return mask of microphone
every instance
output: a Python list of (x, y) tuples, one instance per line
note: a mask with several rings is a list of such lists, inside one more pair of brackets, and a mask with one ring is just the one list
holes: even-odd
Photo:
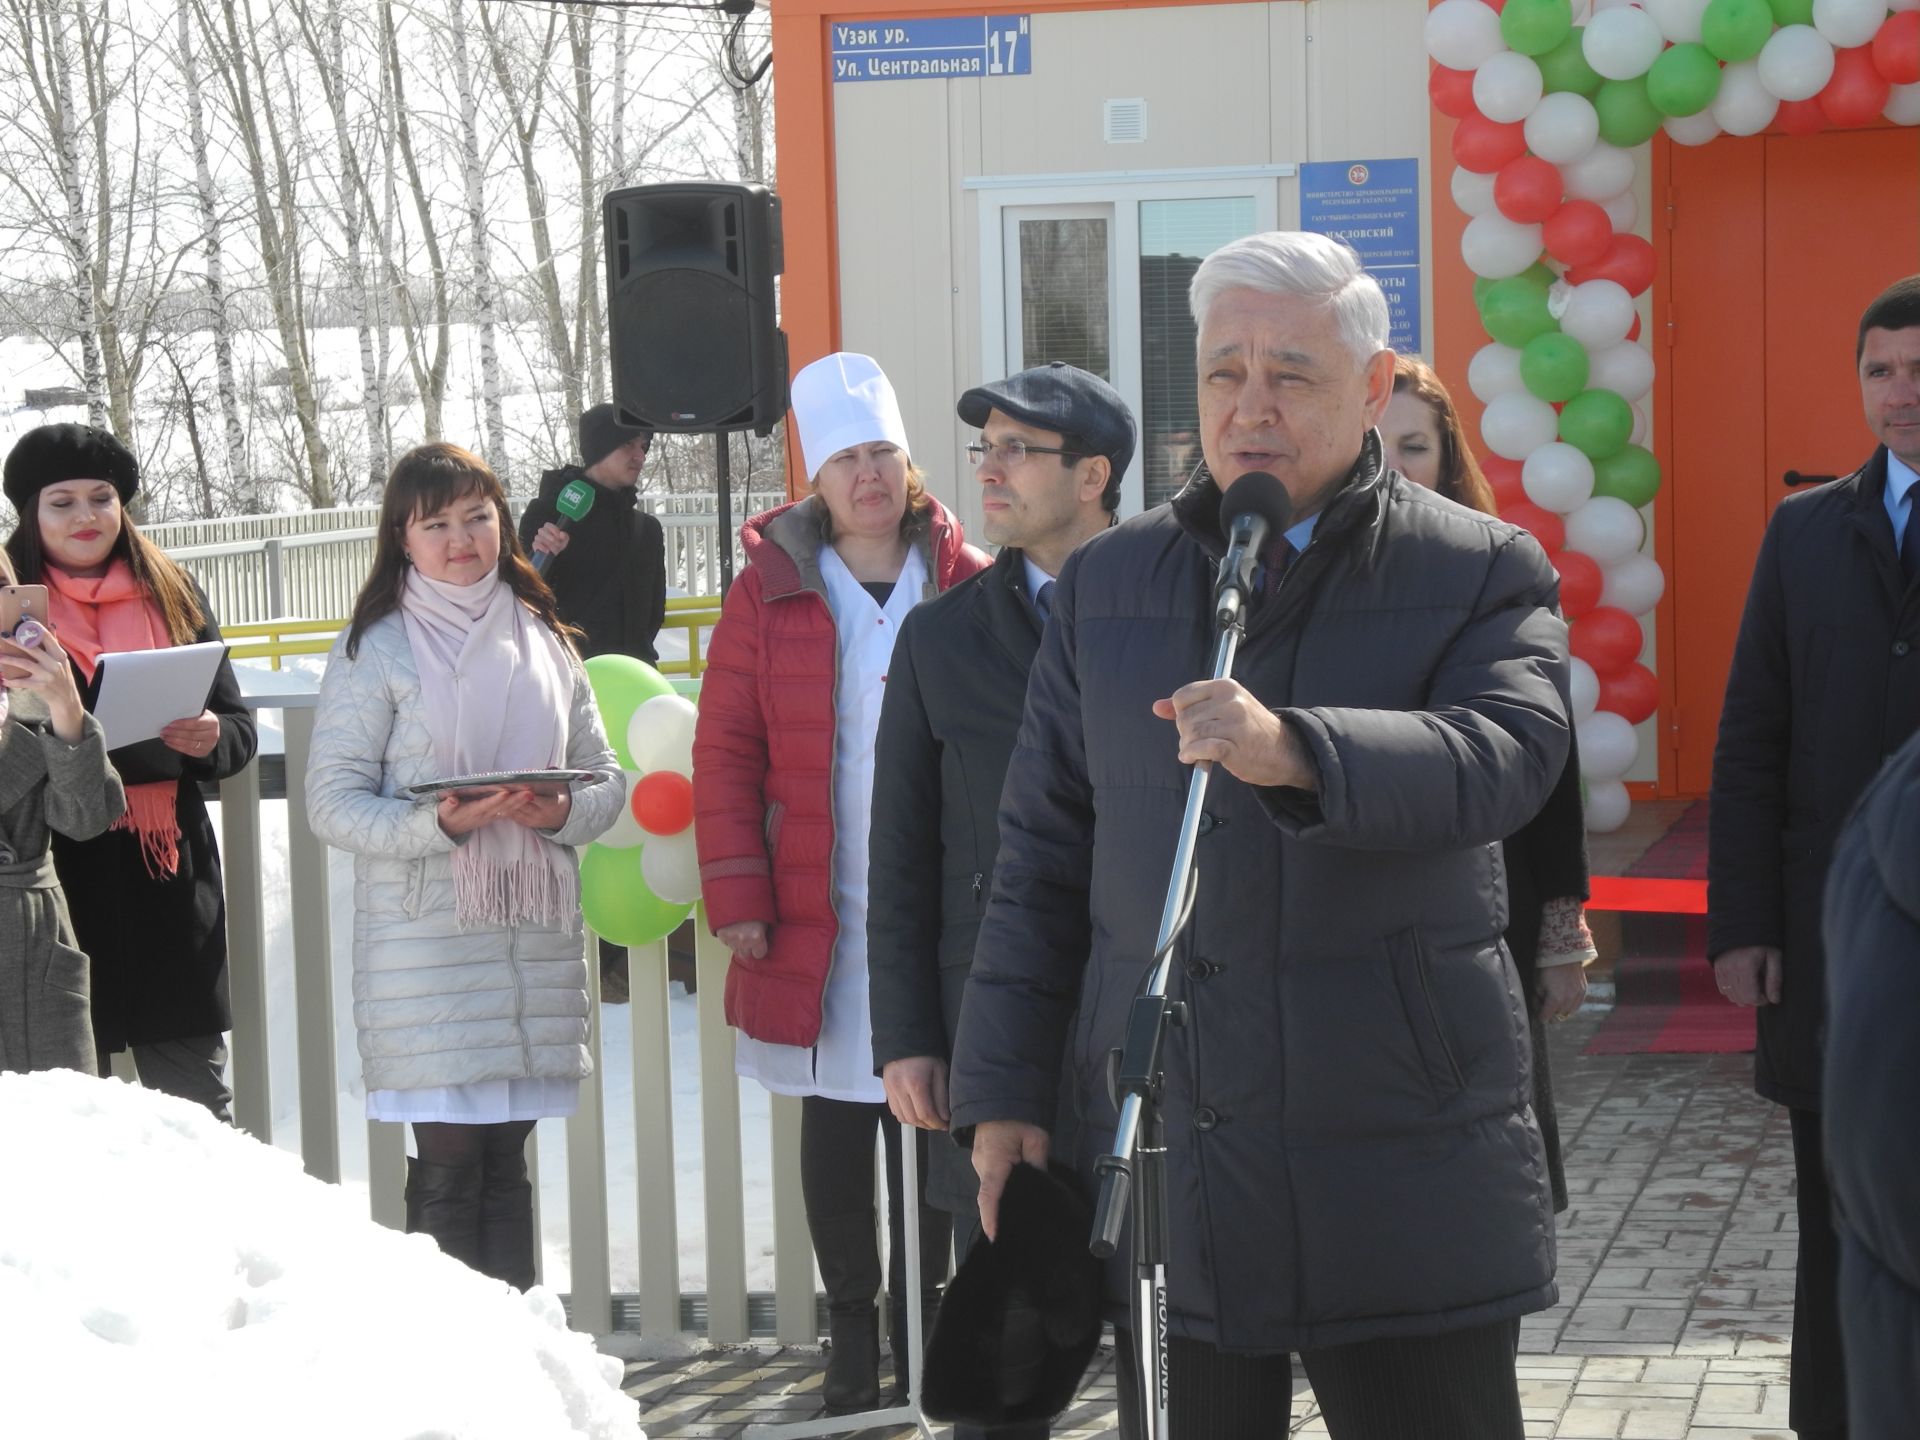
[(1220, 507), (1220, 523), (1230, 545), (1220, 565), (1215, 601), (1217, 627), (1223, 629), (1238, 624), (1243, 610), (1252, 593), (1252, 575), (1261, 551), (1273, 535), (1282, 533), (1291, 525), (1293, 507), (1290, 495), (1277, 477), (1265, 472), (1251, 472), (1238, 478), (1225, 492)]
[[(557, 526), (564, 532), (570, 530), (574, 522), (584, 518), (592, 509), (596, 500), (595, 487), (585, 479), (573, 479), (560, 489), (554, 501), (558, 515)], [(542, 577), (555, 556), (543, 551), (536, 551), (532, 558), (533, 569)]]

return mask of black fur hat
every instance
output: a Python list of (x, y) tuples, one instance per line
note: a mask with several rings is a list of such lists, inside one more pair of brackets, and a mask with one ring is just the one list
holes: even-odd
[(1049, 1172), (1024, 1164), (1015, 1166), (1000, 1201), (997, 1241), (976, 1243), (945, 1292), (928, 1344), (923, 1375), (923, 1409), (931, 1419), (988, 1426), (1009, 1422), (1051, 1420), (1070, 1405), (1099, 1343), (1102, 1325), (1102, 1266), (1088, 1251), (1093, 1213), (1079, 1192), (1072, 1173), (1056, 1167)]
[(122, 504), (129, 502), (139, 487), (139, 466), (134, 456), (110, 432), (87, 425), (66, 423), (42, 425), (21, 436), (7, 457), (4, 468), (4, 492), (19, 514), (26, 516), (29, 502), (45, 487), (65, 481), (94, 479), (109, 481), (119, 493)]

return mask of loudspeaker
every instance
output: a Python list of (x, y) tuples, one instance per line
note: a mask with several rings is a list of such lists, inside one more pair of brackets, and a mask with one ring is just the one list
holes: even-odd
[(779, 201), (765, 186), (701, 182), (644, 185), (611, 192), (603, 202), (612, 396), (624, 423), (644, 423), (668, 432), (770, 431), (788, 407), (787, 343), (776, 322), (774, 277), (783, 269)]

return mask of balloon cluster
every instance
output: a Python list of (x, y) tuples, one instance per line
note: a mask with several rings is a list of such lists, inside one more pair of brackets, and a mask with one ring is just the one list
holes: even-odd
[(651, 667), (626, 655), (603, 655), (587, 660), (586, 667), (609, 740), (628, 780), (628, 804), (617, 821), (581, 856), (581, 898), (586, 923), (602, 938), (626, 946), (649, 944), (671, 934), (687, 917), (700, 892), (693, 828), (692, 749), (696, 709)]
[(1455, 120), (1451, 197), (1469, 218), (1461, 243), (1489, 343), (1473, 357), (1467, 378), (1481, 402), (1485, 466), (1503, 517), (1532, 531), (1553, 558), (1571, 631), (1574, 707), (1590, 830), (1617, 829), (1630, 809), (1622, 777), (1636, 758), (1635, 726), (1655, 713), (1658, 683), (1640, 660), (1643, 615), (1662, 597), (1665, 576), (1643, 549), (1648, 535), (1641, 514), (1662, 483), (1641, 402), (1656, 378), (1634, 304), (1654, 280), (1654, 248), (1636, 233), (1636, 151), (1663, 128), (1678, 144), (1701, 145), (1722, 134), (1753, 135), (1775, 124), (1794, 134), (1877, 122), (1920, 123), (1920, 0), (1867, 0), (1439, 0), (1425, 23), (1434, 106)]

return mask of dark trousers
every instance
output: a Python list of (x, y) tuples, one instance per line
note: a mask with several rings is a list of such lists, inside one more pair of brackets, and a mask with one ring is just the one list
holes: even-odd
[[(880, 1267), (874, 1223), (873, 1138), (878, 1127), (886, 1148), (889, 1242), (888, 1290), (904, 1302), (906, 1249), (901, 1170), (901, 1128), (884, 1103), (866, 1104), (806, 1096), (802, 1102), (801, 1157), (803, 1201), (830, 1310), (850, 1311), (874, 1305), (880, 1285)], [(927, 1159), (924, 1133), (915, 1131), (920, 1182), (923, 1283), (930, 1291), (944, 1280), (950, 1233), (947, 1213), (925, 1203)]]
[[(1047, 1440), (1051, 1425), (1042, 1421), (1022, 1421), (996, 1426), (982, 1426), (958, 1422), (953, 1428), (953, 1440)], [(984, 1235), (980, 1225), (977, 1207), (971, 1206), (952, 1215), (954, 1253), (958, 1264), (964, 1264), (967, 1256), (976, 1244), (983, 1243)]]
[[(221, 1123), (232, 1124), (231, 1104), (232, 1093), (225, 1076), (229, 1055), (223, 1034), (215, 1033), (175, 1040), (134, 1044), (129, 1047), (140, 1082), (145, 1087), (205, 1106)], [(101, 1048), (98, 1057), (99, 1074), (104, 1077), (111, 1075), (111, 1053)]]
[(1814, 1110), (1788, 1110), (1796, 1174), (1796, 1207), (1799, 1232), (1790, 1374), (1789, 1425), (1802, 1440), (1846, 1440), (1848, 1429), (1846, 1386), (1838, 1300), (1839, 1244), (1832, 1217), (1831, 1194), (1824, 1166), (1821, 1115)]
[[(1333, 1440), (1523, 1440), (1524, 1432), (1515, 1368), (1513, 1323), (1501, 1322), (1437, 1336), (1368, 1341), (1305, 1352), (1299, 1358)], [(1170, 1422), (1176, 1437), (1204, 1437), (1208, 1440), (1279, 1440), (1288, 1433), (1293, 1370), (1289, 1355), (1247, 1356), (1227, 1354), (1204, 1342), (1175, 1338), (1169, 1342)], [(1116, 1330), (1116, 1380), (1120, 1404), (1120, 1430), (1125, 1440), (1138, 1440), (1145, 1434), (1137, 1409), (1138, 1370), (1132, 1333)]]

